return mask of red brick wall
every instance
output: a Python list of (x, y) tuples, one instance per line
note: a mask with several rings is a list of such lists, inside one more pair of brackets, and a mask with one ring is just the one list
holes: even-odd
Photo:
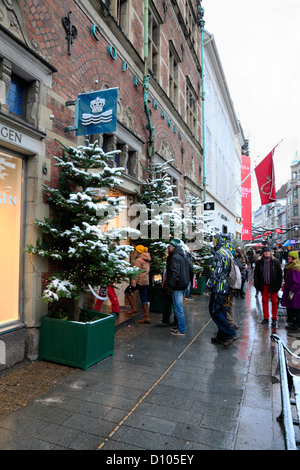
[[(74, 100), (79, 93), (100, 89), (105, 85), (112, 87), (119, 87), (119, 96), (126, 107), (130, 107), (133, 111), (134, 127), (137, 131), (138, 137), (147, 142), (148, 138), (147, 123), (143, 102), (143, 90), (141, 84), (138, 90), (133, 84), (134, 73), (130, 70), (122, 73), (122, 59), (118, 56), (116, 60), (111, 59), (108, 53), (109, 42), (99, 34), (100, 41), (95, 41), (90, 32), (91, 23), (87, 17), (72, 0), (20, 0), (20, 5), (23, 11), (28, 36), (30, 40), (35, 39), (41, 48), (38, 53), (59, 70), (53, 76), (53, 84), (52, 89), (60, 98), (59, 100), (48, 96), (47, 105), (56, 118), (52, 123), (52, 129), (57, 135), (57, 139), (61, 136), (66, 137), (64, 128), (73, 124), (74, 108), (65, 106), (63, 101)], [(191, 169), (191, 157), (195, 150), (191, 144), (191, 137), (186, 137), (181, 141), (178, 133), (180, 129), (183, 134), (184, 125), (180, 126), (174, 134), (174, 121), (169, 128), (167, 118), (171, 116), (172, 104), (169, 111), (163, 103), (158, 103), (158, 109), (154, 110), (152, 102), (153, 97), (150, 91), (150, 100), (149, 107), (152, 111), (152, 125), (156, 128), (155, 132), (156, 148), (160, 148), (161, 140), (167, 140), (171, 149), (175, 155), (175, 165), (181, 173)], [(164, 59), (161, 66), (161, 76), (159, 82), (163, 93), (168, 94), (168, 73), (169, 39), (172, 39), (178, 52), (181, 56), (181, 43), (185, 48), (184, 59), (180, 64), (183, 76), (188, 75), (196, 91), (198, 90), (199, 76), (172, 8), (171, 2), (167, 2), (168, 9), (165, 22), (161, 27), (163, 33), (161, 37), (161, 53)], [(144, 39), (143, 34), (143, 2), (132, 0), (132, 6), (135, 11), (131, 27), (134, 32), (134, 43), (139, 55), (143, 56)], [(78, 35), (71, 47), (71, 55), (67, 55), (67, 45), (66, 34), (62, 24), (62, 17), (66, 16), (72, 10), (72, 23), (77, 27)], [(185, 80), (180, 80), (182, 97), (179, 102), (178, 114), (175, 110), (174, 115), (180, 121), (180, 115), (185, 118)], [(59, 145), (48, 137), (46, 142), (47, 156), (55, 155), (59, 151)], [(200, 184), (199, 173), (200, 157), (195, 157), (197, 181)], [(52, 184), (57, 182), (57, 169), (52, 167)], [(161, 1), (156, 4), (163, 20), (164, 14)], [(182, 167), (181, 145), (185, 148), (184, 165)], [(67, 135), (71, 142), (76, 142), (73, 131)], [(184, 197), (182, 179), (179, 196)], [(162, 120), (161, 113), (162, 107), (166, 113), (166, 118)], [(199, 98), (199, 117), (201, 103)], [(146, 145), (143, 152), (146, 156)], [(94, 84), (97, 79), (99, 84)]]

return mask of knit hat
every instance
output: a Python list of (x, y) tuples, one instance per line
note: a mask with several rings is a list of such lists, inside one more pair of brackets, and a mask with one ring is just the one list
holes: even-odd
[(263, 253), (267, 252), (271, 252), (271, 250), (268, 246), (264, 246), (266, 247), (263, 247), (262, 251)]
[(142, 245), (137, 245), (135, 248), (138, 253), (143, 253), (148, 252), (148, 248)]
[(182, 245), (182, 241), (179, 239), (172, 239), (170, 243), (171, 246), (176, 247), (180, 246)]
[(299, 259), (299, 255), (297, 251), (290, 251), (288, 254), (288, 256), (290, 256), (294, 258), (295, 259)]

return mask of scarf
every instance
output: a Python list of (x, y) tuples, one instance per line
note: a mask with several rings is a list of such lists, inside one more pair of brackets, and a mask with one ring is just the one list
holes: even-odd
[(285, 270), (287, 271), (289, 270), (293, 270), (300, 271), (300, 261), (299, 259), (295, 259), (295, 260), (289, 263), (285, 266)]
[(264, 259), (263, 271), (264, 277), (264, 284), (270, 284), (270, 258), (266, 259)]

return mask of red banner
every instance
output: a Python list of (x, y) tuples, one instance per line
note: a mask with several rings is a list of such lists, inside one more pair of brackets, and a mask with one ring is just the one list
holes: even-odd
[(251, 173), (251, 164), (249, 156), (242, 155), (241, 158), (242, 162), (241, 169), (241, 181), (244, 181), (242, 185), (241, 184), (242, 207), (242, 215), (243, 222), (242, 235), (242, 240), (252, 240), (252, 210), (251, 187), (251, 175), (245, 181), (243, 180)]
[(255, 169), (257, 180), (261, 201), (261, 205), (265, 205), (276, 201), (275, 176), (273, 158), (275, 147)]

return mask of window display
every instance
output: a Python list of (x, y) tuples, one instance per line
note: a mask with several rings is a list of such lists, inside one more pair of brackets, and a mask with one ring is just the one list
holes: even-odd
[(19, 301), (20, 279), (21, 226), (22, 208), (23, 161), (22, 159), (2, 152), (0, 152), (0, 326), (6, 323), (15, 321), (19, 319)]

